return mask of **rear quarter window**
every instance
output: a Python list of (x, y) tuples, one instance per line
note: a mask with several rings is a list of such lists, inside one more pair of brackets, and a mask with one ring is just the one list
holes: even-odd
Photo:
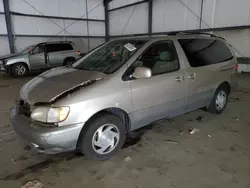
[(215, 64), (227, 61), (232, 59), (233, 55), (231, 51), (226, 44), (226, 43), (220, 40), (214, 39), (180, 39), (178, 40), (188, 59), (191, 66), (194, 67), (206, 66), (208, 65)]

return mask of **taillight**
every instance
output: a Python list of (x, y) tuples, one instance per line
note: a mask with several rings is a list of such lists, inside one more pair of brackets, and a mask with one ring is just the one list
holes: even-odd
[(234, 69), (236, 71), (238, 71), (238, 64), (235, 64)]
[(80, 50), (78, 50), (77, 53), (79, 56), (81, 54)]

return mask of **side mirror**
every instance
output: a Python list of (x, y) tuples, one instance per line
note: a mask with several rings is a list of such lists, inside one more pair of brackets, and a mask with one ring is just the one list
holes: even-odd
[(152, 76), (152, 72), (150, 68), (144, 67), (136, 67), (132, 75), (133, 77), (139, 79), (143, 79), (150, 78)]

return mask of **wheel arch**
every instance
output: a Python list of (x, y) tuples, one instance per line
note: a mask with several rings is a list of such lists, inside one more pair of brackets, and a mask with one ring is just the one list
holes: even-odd
[(25, 62), (21, 61), (19, 62), (15, 62), (11, 64), (8, 64), (8, 75), (9, 73), (12, 77), (13, 75), (13, 71), (12, 70), (13, 66), (17, 65), (18, 64), (23, 64), (27, 69), (27, 70), (26, 74), (30, 72), (30, 68), (28, 64)]
[(30, 67), (28, 63), (24, 61), (16, 61), (18, 62), (13, 62), (5, 64), (8, 66), (13, 66), (17, 64), (24, 64), (28, 69), (28, 71), (30, 71)]
[(79, 146), (79, 142), (80, 138), (85, 130), (87, 129), (89, 124), (90, 124), (92, 120), (101, 115), (106, 113), (114, 115), (120, 118), (124, 124), (125, 126), (126, 132), (129, 132), (131, 128), (131, 121), (129, 116), (127, 112), (124, 110), (120, 108), (114, 107), (109, 107), (111, 108), (106, 108), (101, 110), (94, 114), (87, 120), (80, 133), (78, 139), (76, 147), (77, 149)]
[(229, 94), (231, 91), (231, 86), (229, 82), (225, 81), (220, 84), (218, 86), (216, 90), (219, 88), (224, 87), (222, 88), (227, 88)]

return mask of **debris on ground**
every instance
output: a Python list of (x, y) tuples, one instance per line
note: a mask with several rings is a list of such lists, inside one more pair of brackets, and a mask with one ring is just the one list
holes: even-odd
[(192, 128), (190, 129), (189, 130), (190, 135), (191, 134), (195, 134), (195, 133), (200, 131), (200, 130), (196, 128)]
[(209, 135), (207, 136), (210, 138), (213, 136)]
[(124, 158), (124, 162), (130, 162), (132, 159), (128, 156)]
[(236, 100), (237, 101), (241, 99), (238, 97), (231, 97), (232, 100)]
[(13, 158), (11, 159), (14, 164), (16, 164), (16, 162)]
[(179, 131), (182, 136), (183, 132), (182, 129), (181, 131), (180, 129)]
[(230, 132), (237, 133), (239, 133), (239, 131), (231, 129)]
[(178, 141), (167, 139), (169, 140), (165, 140), (165, 142), (176, 144), (180, 143)]
[(30, 181), (21, 187), (22, 188), (43, 188), (44, 186), (42, 183), (37, 180), (32, 180), (34, 181)]
[(195, 119), (200, 122), (201, 122), (203, 118), (203, 116), (199, 116)]
[(31, 147), (27, 145), (23, 148), (23, 149), (27, 151), (32, 149), (31, 148)]
[(11, 85), (0, 85), (1, 88), (6, 88), (10, 86)]
[(174, 123), (174, 120), (172, 119), (166, 119), (167, 123), (172, 124)]
[(240, 121), (241, 120), (237, 118), (236, 121)]

